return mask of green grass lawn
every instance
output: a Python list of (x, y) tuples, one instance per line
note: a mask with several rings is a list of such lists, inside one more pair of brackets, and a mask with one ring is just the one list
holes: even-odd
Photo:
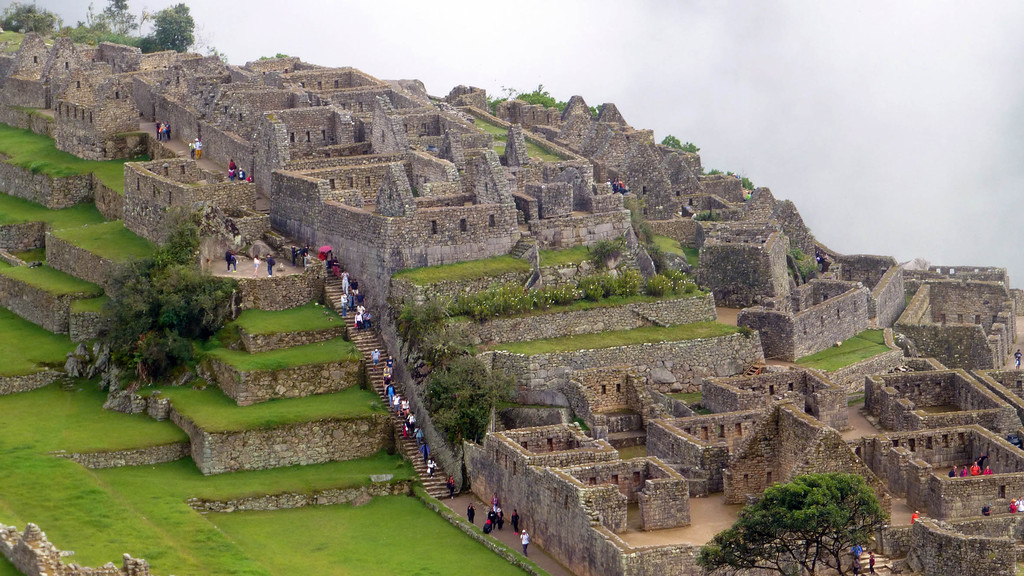
[(24, 199), (0, 193), (0, 225), (7, 224), (15, 224), (27, 222), (45, 222), (52, 229), (60, 229), (104, 222), (103, 217), (92, 203), (76, 205), (68, 208), (57, 210), (52, 210)]
[(525, 342), (506, 343), (494, 347), (493, 349), (528, 355), (553, 353), (576, 350), (606, 348), (610, 347), (648, 343), (666, 342), (718, 337), (739, 333), (739, 328), (715, 322), (701, 322), (667, 327), (649, 326), (629, 330), (613, 331)]
[(490, 576), (524, 574), (521, 570), (488, 551), (484, 546), (471, 540), (416, 499), (404, 497), (375, 498), (366, 506), (354, 507), (349, 505), (314, 507), (276, 512), (247, 512), (209, 515), (210, 520), (245, 551), (262, 562), (276, 576), (292, 576), (296, 565), (304, 565), (310, 574), (381, 576), (412, 574), (419, 576), (446, 576), (452, 574), (486, 574)]
[(46, 257), (45, 247), (44, 249), (43, 247), (30, 250), (11, 253), (25, 262), (41, 261), (39, 262), (45, 261)]
[(298, 398), (278, 399), (240, 408), (216, 386), (210, 386), (203, 390), (196, 390), (189, 388), (162, 388), (161, 392), (170, 399), (174, 408), (208, 432), (222, 432), (276, 427), (297, 422), (306, 422), (328, 418), (348, 419), (368, 416), (385, 410), (380, 398), (373, 392), (354, 387), (335, 393)]
[(653, 238), (653, 242), (661, 251), (678, 255), (685, 258), (686, 254), (680, 245), (679, 242), (669, 237), (660, 235), (655, 235)]
[(99, 256), (115, 262), (125, 262), (134, 258), (144, 258), (152, 255), (155, 250), (155, 245), (145, 239), (134, 234), (125, 227), (121, 220), (88, 225), (76, 228), (70, 228), (52, 232), (55, 236)]
[[(542, 146), (536, 144), (530, 140), (526, 140), (527, 152), (529, 157), (535, 159), (545, 161), (560, 161), (566, 159), (550, 151)], [(489, 122), (478, 117), (475, 117), (475, 125), (483, 131), (493, 136), (496, 142), (505, 142), (507, 139), (507, 129)], [(500, 150), (496, 143), (495, 151), (500, 154), (504, 154), (504, 145)]]
[(800, 365), (827, 371), (833, 371), (885, 352), (889, 350), (884, 341), (884, 330), (867, 330), (843, 342), (841, 346), (828, 348), (815, 354), (803, 357), (795, 362)]
[(0, 274), (21, 281), (55, 295), (80, 295), (84, 297), (95, 297), (103, 294), (103, 289), (96, 285), (56, 270), (45, 265), (32, 268), (25, 266), (11, 266), (0, 260)]
[[(518, 318), (534, 316), (541, 316), (560, 313), (614, 307), (637, 303), (648, 303), (687, 298), (695, 298), (703, 296), (704, 292), (698, 291), (691, 295), (674, 294), (658, 297), (641, 294), (630, 296), (612, 296), (596, 301), (582, 299), (566, 305), (555, 305), (545, 309), (535, 309), (519, 314), (497, 316), (498, 319), (514, 317)], [(451, 321), (472, 321), (471, 317), (463, 315), (452, 317)]]
[(123, 194), (123, 164), (128, 160), (100, 161), (84, 160), (69, 153), (56, 150), (54, 139), (0, 123), (0, 154), (8, 156), (8, 163), (27, 169), (34, 173), (40, 173), (55, 177), (63, 177), (91, 173), (95, 174), (104, 185)]
[(95, 298), (83, 299), (73, 301), (71, 304), (71, 312), (82, 313), (88, 312), (91, 313), (98, 313), (102, 312), (103, 308), (110, 299), (106, 295)]
[(593, 257), (588, 247), (583, 245), (561, 250), (539, 250), (540, 265), (543, 267), (575, 265), (592, 259)]
[(529, 273), (532, 269), (528, 262), (510, 255), (504, 255), (483, 259), (451, 264), (402, 270), (395, 273), (394, 277), (409, 281), (417, 285), (427, 285), (443, 281), (463, 281), (474, 280), (492, 276), (498, 276), (509, 273)]
[(692, 392), (690, 393), (671, 393), (667, 395), (681, 401), (687, 404), (695, 404), (700, 402), (702, 397), (702, 392)]
[[(399, 457), (380, 454), (360, 460), (204, 477), (189, 459), (153, 466), (88, 470), (68, 460), (51, 457), (48, 452), (55, 450), (82, 451), (112, 450), (150, 446), (185, 440), (185, 435), (170, 422), (157, 422), (144, 415), (129, 415), (101, 410), (105, 395), (91, 383), (80, 382), (77, 390), (69, 391), (53, 385), (39, 390), (0, 397), (0, 522), (24, 528), (26, 522), (36, 522), (58, 548), (77, 552), (68, 562), (97, 567), (109, 561), (119, 565), (123, 552), (149, 560), (154, 574), (268, 576), (273, 573), (265, 560), (248, 551), (185, 503), (189, 497), (220, 499), (270, 493), (299, 492), (366, 485), (371, 474), (392, 473), (398, 480), (412, 477), (411, 467)], [(302, 560), (294, 566), (297, 573), (313, 573)], [(9, 567), (0, 563), (0, 576), (10, 573)], [(394, 551), (381, 544), (380, 555)]]
[(305, 365), (345, 361), (359, 361), (363, 357), (354, 344), (340, 337), (328, 341), (251, 354), (244, 351), (217, 348), (207, 351), (210, 355), (241, 371), (276, 370)]
[(697, 268), (699, 264), (699, 251), (697, 248), (682, 246), (681, 248), (686, 258), (688, 264), (693, 268)]
[(0, 376), (12, 376), (34, 373), (48, 366), (62, 367), (66, 359), (66, 354), (75, 348), (67, 335), (57, 335), (19, 317), (5, 308), (0, 308)]
[(253, 334), (273, 334), (285, 332), (313, 331), (334, 328), (344, 323), (339, 315), (327, 307), (310, 303), (303, 306), (279, 311), (247, 310), (241, 313), (233, 323), (247, 332)]

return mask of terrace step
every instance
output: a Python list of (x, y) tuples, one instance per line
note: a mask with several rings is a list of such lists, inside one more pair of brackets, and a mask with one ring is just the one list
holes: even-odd
[[(384, 361), (388, 356), (387, 350), (377, 333), (372, 329), (357, 330), (355, 324), (355, 313), (342, 317), (346, 324), (349, 340), (354, 343), (359, 351), (364, 357), (366, 378), (383, 402), (387, 405), (386, 391), (383, 380), (383, 371)], [(436, 498), (448, 497), (446, 482), (447, 475), (440, 467), (436, 468), (434, 476), (430, 477), (414, 436), (403, 437), (402, 433), (404, 420), (388, 406), (389, 413), (400, 452), (411, 462), (426, 492)], [(341, 310), (342, 283), (340, 278), (330, 275), (325, 282), (325, 293), (328, 306), (340, 314)], [(379, 349), (381, 362), (374, 367), (372, 360), (372, 352)]]
[(536, 245), (536, 240), (532, 237), (524, 236), (519, 239), (510, 252), (511, 255), (517, 258), (521, 258), (532, 248)]

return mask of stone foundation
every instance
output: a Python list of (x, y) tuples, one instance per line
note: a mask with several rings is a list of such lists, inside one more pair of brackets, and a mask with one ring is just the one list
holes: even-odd
[(303, 305), (313, 301), (319, 301), (323, 293), (324, 283), (324, 266), (313, 264), (301, 274), (269, 276), (263, 276), (256, 278), (246, 278), (240, 277), (235, 279), (238, 284), (239, 305), (243, 309), (282, 310)]
[(88, 174), (57, 178), (44, 174), (37, 174), (6, 162), (7, 158), (0, 155), (0, 187), (5, 193), (31, 201), (51, 209), (58, 209), (93, 200), (93, 176)]
[(267, 351), (326, 341), (346, 335), (346, 326), (339, 321), (339, 326), (327, 329), (297, 332), (288, 332), (268, 334), (252, 334), (239, 327), (238, 332), (246, 351), (251, 354)]
[(79, 247), (48, 232), (46, 236), (46, 244), (47, 264), (53, 268), (62, 272), (107, 288), (121, 269), (121, 265)]
[(44, 387), (64, 376), (63, 372), (52, 370), (45, 370), (31, 374), (16, 376), (0, 376), (0, 396), (33, 390)]
[(345, 361), (306, 365), (277, 370), (241, 371), (222, 361), (215, 358), (209, 358), (205, 364), (215, 376), (216, 382), (223, 392), (240, 406), (246, 406), (279, 398), (295, 398), (337, 392), (359, 384), (364, 377), (363, 361)]
[(70, 303), (74, 296), (68, 295), (57, 296), (23, 282), (0, 274), (0, 306), (5, 307), (19, 316), (51, 332), (58, 333), (68, 333), (69, 325)]
[(333, 489), (317, 490), (307, 493), (281, 493), (247, 497), (221, 501), (192, 498), (187, 501), (192, 509), (202, 513), (211, 512), (227, 513), (249, 511), (268, 511), (299, 508), (310, 506), (322, 506), (353, 503), (375, 497), (403, 495), (409, 495), (412, 491), (412, 482), (408, 480), (394, 482), (375, 482), (369, 486)]
[(151, 465), (179, 460), (190, 455), (189, 442), (177, 442), (171, 444), (134, 449), (103, 452), (73, 453), (59, 452), (52, 454), (57, 457), (69, 459), (87, 468), (94, 469), (99, 469), (130, 466)]
[(42, 222), (27, 222), (25, 223), (0, 225), (0, 249), (15, 252), (30, 250), (44, 246), (45, 241), (46, 225)]

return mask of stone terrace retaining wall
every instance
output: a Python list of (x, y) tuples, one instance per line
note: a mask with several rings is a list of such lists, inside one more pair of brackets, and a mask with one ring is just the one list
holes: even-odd
[(324, 267), (318, 265), (308, 266), (302, 274), (267, 276), (256, 278), (236, 278), (241, 309), (282, 310), (303, 305), (321, 298), (324, 286)]
[(211, 433), (205, 431), (172, 408), (170, 415), (172, 421), (188, 434), (191, 440), (191, 455), (201, 472), (206, 475), (245, 470), (261, 470), (296, 465), (304, 465), (347, 460), (369, 456), (383, 449), (392, 449), (394, 445), (393, 429), (388, 414), (382, 413), (348, 420), (330, 419), (296, 423), (273, 428)]
[(516, 272), (464, 281), (445, 281), (421, 286), (400, 277), (391, 279), (389, 300), (398, 308), (409, 299), (418, 304), (434, 299), (441, 298), (452, 300), (459, 295), (470, 294), (486, 290), (491, 286), (512, 283), (524, 285), (531, 276), (532, 270), (525, 270), (521, 272)]
[(33, 390), (47, 386), (63, 376), (63, 372), (51, 370), (45, 370), (31, 374), (16, 376), (0, 376), (0, 396)]
[(696, 236), (699, 225), (696, 220), (679, 218), (670, 220), (653, 220), (648, 222), (656, 234), (667, 236), (681, 243), (682, 245), (692, 247), (696, 246)]
[(77, 312), (71, 311), (69, 314), (69, 334), (73, 342), (80, 342), (94, 339), (100, 336), (109, 329), (111, 323), (109, 318), (100, 313), (94, 312)]
[(268, 511), (298, 508), (315, 505), (320, 506), (351, 503), (381, 496), (409, 495), (412, 491), (412, 483), (410, 479), (396, 482), (375, 482), (368, 486), (362, 486), (353, 488), (316, 490), (309, 493), (279, 493), (248, 497), (222, 501), (193, 498), (188, 500), (189, 507), (200, 512), (219, 512)]
[(613, 240), (623, 235), (630, 226), (629, 212), (625, 209), (611, 212), (535, 220), (528, 223), (532, 235), (537, 239), (538, 245), (541, 249), (556, 248), (569, 248), (580, 245), (590, 245), (603, 240)]
[(118, 273), (121, 265), (92, 253), (52, 234), (47, 231), (46, 238), (46, 244), (47, 264), (59, 271), (107, 288)]
[(42, 222), (28, 222), (24, 223), (0, 225), (0, 249), (12, 251), (23, 251), (38, 248), (43, 246), (45, 242), (46, 225)]
[(364, 376), (363, 361), (345, 361), (306, 365), (277, 370), (241, 371), (215, 358), (210, 358), (206, 364), (215, 376), (216, 382), (223, 392), (240, 406), (246, 406), (278, 398), (295, 398), (337, 392), (359, 384)]
[(346, 335), (346, 325), (339, 320), (339, 325), (328, 329), (297, 332), (287, 332), (268, 334), (252, 334), (239, 327), (238, 331), (245, 350), (251, 354), (267, 351), (326, 341)]
[(95, 176), (93, 178), (94, 202), (97, 208), (104, 217), (108, 220), (123, 220), (125, 200), (123, 195), (115, 190), (108, 187)]
[(184, 441), (164, 445), (133, 449), (114, 451), (78, 453), (68, 453), (63, 451), (50, 453), (57, 457), (69, 459), (87, 468), (98, 469), (130, 466), (151, 465), (179, 460), (189, 456), (190, 452), (189, 442)]
[(132, 558), (129, 554), (124, 554), (122, 564), (120, 568), (109, 562), (98, 568), (64, 564), (62, 557), (73, 553), (59, 550), (51, 543), (37, 525), (28, 522), (24, 533), (19, 533), (15, 527), (0, 524), (0, 555), (7, 558), (16, 571), (26, 575), (43, 576), (150, 576), (149, 564), (144, 560)]
[(37, 134), (53, 138), (54, 118), (38, 112), (16, 108), (8, 106), (0, 106), (0, 123), (6, 124), (13, 127), (25, 130), (29, 130)]
[(70, 295), (57, 296), (18, 280), (0, 274), (0, 306), (7, 308), (19, 316), (53, 333), (67, 333), (69, 329), (69, 322), (70, 302), (74, 298)]
[(26, 169), (5, 162), (9, 158), (0, 154), (0, 190), (12, 195), (43, 205), (51, 209), (64, 208), (93, 199), (92, 175), (88, 174), (57, 178), (42, 174), (35, 174)]
[(495, 342), (500, 343), (554, 338), (607, 331), (624, 330), (653, 325), (674, 325), (716, 320), (716, 314), (713, 295), (709, 293), (699, 297), (679, 298), (654, 302), (631, 303), (621, 306), (595, 308), (584, 310), (539, 314), (508, 318), (496, 318), (479, 323), (470, 321), (463, 323), (470, 335), (478, 342)]
[[(548, 404), (547, 394), (568, 384), (574, 371), (612, 366), (630, 366), (642, 373), (657, 368), (665, 368), (682, 384), (685, 392), (699, 391), (699, 380), (706, 376), (730, 376), (741, 372), (750, 364), (761, 358), (760, 340), (756, 334), (749, 337), (736, 334), (717, 338), (646, 344), (599, 349), (572, 351), (528, 356), (501, 351), (484, 352), (480, 357), (493, 368), (504, 370), (515, 377), (520, 388), (520, 402), (533, 403), (534, 398)], [(669, 391), (666, 384), (664, 392)]]
[(1013, 576), (1016, 572), (1016, 556), (1014, 548), (1015, 543), (1013, 539), (963, 535), (954, 531), (931, 519), (921, 518), (911, 528), (911, 539), (908, 560), (912, 567), (926, 574), (984, 574), (988, 576)]

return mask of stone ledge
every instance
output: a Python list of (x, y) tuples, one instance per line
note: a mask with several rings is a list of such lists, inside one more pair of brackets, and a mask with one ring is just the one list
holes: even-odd
[(250, 354), (322, 342), (345, 336), (347, 332), (345, 324), (339, 318), (339, 326), (318, 330), (264, 334), (257, 334), (249, 333), (241, 327), (238, 328), (239, 335), (245, 349)]
[(77, 453), (60, 451), (51, 453), (54, 457), (69, 459), (89, 469), (99, 469), (130, 466), (151, 465), (179, 460), (189, 456), (190, 450), (189, 442), (184, 441), (170, 444), (125, 450)]
[(57, 270), (107, 288), (123, 266), (93, 253), (56, 236), (50, 232), (46, 232), (46, 244), (47, 264)]
[(209, 358), (205, 363), (223, 392), (240, 406), (246, 406), (278, 398), (293, 398), (338, 392), (359, 384), (364, 377), (363, 361), (347, 361), (312, 364), (276, 370), (241, 371), (216, 358)]
[(47, 386), (65, 375), (63, 372), (52, 370), (45, 370), (40, 372), (25, 375), (13, 376), (0, 376), (0, 396), (29, 391)]
[(309, 506), (320, 506), (340, 504), (355, 503), (379, 496), (409, 495), (412, 490), (412, 480), (404, 480), (395, 482), (376, 482), (370, 485), (351, 488), (338, 488), (318, 490), (307, 493), (288, 492), (262, 495), (225, 500), (209, 500), (198, 498), (191, 498), (187, 502), (192, 509), (202, 513), (211, 512), (220, 512), (225, 513), (247, 511), (268, 511), (299, 508)]

